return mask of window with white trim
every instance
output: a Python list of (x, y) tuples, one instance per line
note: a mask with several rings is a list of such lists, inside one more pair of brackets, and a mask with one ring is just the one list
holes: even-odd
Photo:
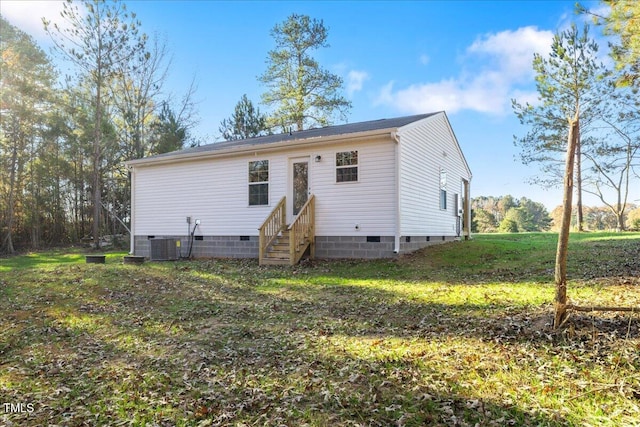
[(269, 205), (269, 160), (260, 160), (258, 161), (253, 161), (249, 162), (248, 179), (248, 193), (249, 205), (252, 206)]
[(446, 210), (447, 208), (447, 190), (446, 192), (447, 176), (445, 169), (441, 169), (440, 172), (440, 209), (442, 210)]
[(347, 151), (345, 152), (340, 152), (336, 153), (336, 183), (347, 182), (358, 182), (358, 151)]

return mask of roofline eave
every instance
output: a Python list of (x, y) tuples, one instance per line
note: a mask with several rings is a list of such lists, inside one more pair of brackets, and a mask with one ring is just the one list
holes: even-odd
[(392, 133), (399, 128), (394, 127), (361, 132), (294, 140), (282, 141), (266, 144), (253, 144), (224, 149), (199, 152), (181, 153), (179, 150), (176, 154), (159, 157), (153, 157), (130, 160), (123, 163), (128, 167), (154, 165), (158, 165), (177, 162), (183, 162), (197, 159), (199, 160), (218, 157), (240, 155), (248, 153), (265, 152), (287, 148), (296, 148), (301, 146), (305, 146), (335, 143), (348, 139), (362, 139), (377, 136), (389, 135), (390, 139)]

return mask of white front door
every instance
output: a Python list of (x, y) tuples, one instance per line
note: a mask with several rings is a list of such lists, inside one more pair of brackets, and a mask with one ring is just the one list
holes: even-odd
[(309, 186), (309, 157), (302, 157), (289, 159), (289, 180), (287, 200), (287, 219), (289, 223), (293, 220), (307, 201), (310, 193)]

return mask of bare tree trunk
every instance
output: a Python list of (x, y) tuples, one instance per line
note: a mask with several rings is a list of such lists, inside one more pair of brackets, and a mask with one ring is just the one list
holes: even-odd
[(92, 227), (93, 247), (100, 250), (100, 225), (101, 203), (100, 159), (101, 155), (101, 85), (102, 83), (100, 66), (98, 66), (98, 73), (96, 89), (96, 103), (94, 136), (93, 167), (93, 222)]
[(78, 164), (77, 158), (74, 162), (74, 196), (73, 200), (74, 206), (74, 232), (73, 241), (76, 242), (80, 240), (83, 236), (79, 227), (81, 226), (80, 218), (80, 214), (79, 201), (80, 200), (78, 178)]
[(555, 268), (555, 282), (556, 288), (555, 307), (554, 328), (558, 328), (563, 323), (566, 318), (567, 308), (567, 265), (568, 245), (571, 222), (571, 218), (573, 187), (575, 155), (578, 143), (579, 125), (579, 116), (577, 111), (573, 119), (569, 119), (569, 131), (564, 182), (563, 208), (561, 226), (558, 239)]
[(617, 230), (615, 231), (621, 232), (626, 230), (625, 219), (624, 211), (620, 211), (616, 214), (617, 224)]
[(2, 246), (7, 253), (12, 255), (15, 254), (15, 249), (13, 245), (12, 235), (14, 219), (15, 219), (15, 197), (16, 175), (18, 149), (16, 144), (13, 148), (11, 160), (10, 179), (9, 193), (7, 209), (7, 233), (3, 242)]
[[(28, 213), (31, 244), (31, 248), (36, 250), (40, 248), (41, 227), (40, 214), (40, 182), (35, 182), (40, 180), (35, 171), (34, 167), (30, 167), (29, 172), (29, 186), (31, 195), (31, 199), (29, 202), (29, 215)], [(35, 136), (31, 135), (31, 140), (29, 156), (30, 159), (37, 159)]]
[(577, 224), (577, 230), (580, 232), (584, 231), (584, 224), (582, 197), (582, 187), (581, 164), (581, 146), (580, 135), (577, 135), (576, 152), (575, 158), (576, 190), (576, 201), (577, 215), (576, 220)]

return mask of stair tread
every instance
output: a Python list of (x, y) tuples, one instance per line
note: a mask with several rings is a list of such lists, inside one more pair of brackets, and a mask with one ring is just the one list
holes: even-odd
[[(261, 262), (262, 264), (281, 265), (287, 265), (291, 263), (290, 252), (290, 231), (287, 224), (287, 228), (281, 231), (274, 239), (271, 245), (265, 252)], [(296, 251), (298, 255), (301, 250), (306, 250), (310, 242), (308, 235), (305, 235), (305, 243)]]
[(289, 258), (289, 253), (279, 252), (270, 252), (265, 255), (265, 256), (269, 258)]
[(262, 264), (273, 265), (286, 265), (290, 264), (290, 263), (289, 259), (274, 259), (266, 258), (262, 260)]

